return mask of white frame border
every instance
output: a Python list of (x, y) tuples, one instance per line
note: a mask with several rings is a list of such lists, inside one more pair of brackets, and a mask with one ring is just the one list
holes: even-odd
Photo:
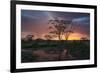
[[(16, 8), (16, 69), (30, 68), (34, 68), (47, 67), (53, 67), (62, 66), (66, 66), (81, 65), (94, 64), (94, 9), (77, 8), (72, 8), (74, 7), (70, 8), (72, 7), (61, 7), (47, 6), (43, 6), (29, 5), (18, 5), (17, 3)], [(39, 62), (35, 63), (37, 62), (31, 63), (21, 63), (21, 9), (32, 10), (38, 10), (53, 11), (58, 11), (62, 12), (60, 11), (67, 12), (79, 12), (86, 13), (90, 13), (90, 25), (91, 23), (90, 28), (90, 37), (91, 35), (90, 40), (90, 60), (82, 60), (76, 61), (78, 60), (68, 61), (61, 61), (57, 62), (59, 61), (51, 62)]]

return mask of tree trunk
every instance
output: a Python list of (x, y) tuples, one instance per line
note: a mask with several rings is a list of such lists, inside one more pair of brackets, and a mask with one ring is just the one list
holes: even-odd
[(67, 41), (70, 34), (69, 32), (65, 35), (65, 38)]
[(58, 38), (60, 41), (61, 39), (61, 37), (59, 33)]

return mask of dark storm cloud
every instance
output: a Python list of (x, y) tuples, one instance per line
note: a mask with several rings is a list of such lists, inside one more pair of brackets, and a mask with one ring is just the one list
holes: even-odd
[(89, 36), (90, 32), (90, 20), (89, 16), (87, 17), (88, 16), (84, 17), (76, 18), (73, 20), (73, 26), (77, 33), (78, 32), (82, 34), (85, 34)]
[(71, 12), (52, 12), (53, 15), (67, 19), (69, 19), (74, 20), (72, 19), (76, 18), (86, 17), (91, 16), (87, 13), (83, 13)]

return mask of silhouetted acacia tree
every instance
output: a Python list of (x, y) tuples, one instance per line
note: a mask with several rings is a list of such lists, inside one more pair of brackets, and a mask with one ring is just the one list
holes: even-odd
[(88, 40), (88, 38), (86, 37), (82, 37), (79, 39), (84, 40)]
[(26, 37), (28, 41), (32, 41), (34, 37), (34, 35), (27, 35)]
[(45, 40), (51, 40), (52, 38), (52, 36), (51, 36), (47, 34), (48, 35), (43, 36), (47, 39)]
[[(59, 41), (60, 40), (62, 39), (62, 35), (64, 35), (67, 41), (69, 34), (69, 33), (73, 32), (70, 30), (66, 30), (68, 29), (66, 28), (71, 29), (72, 28), (71, 21), (69, 20), (63, 20), (56, 18), (54, 19), (56, 20), (49, 20), (49, 24), (54, 24), (48, 28), (51, 29), (52, 29), (49, 33), (54, 35), (58, 37)], [(70, 28), (69, 27), (70, 24)]]

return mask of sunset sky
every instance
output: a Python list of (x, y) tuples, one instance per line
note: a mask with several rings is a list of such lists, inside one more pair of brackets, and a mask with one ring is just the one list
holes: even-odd
[[(35, 39), (40, 38), (45, 39), (44, 36), (44, 35), (49, 34), (47, 33), (51, 30), (48, 29), (51, 24), (48, 24), (48, 21), (52, 19), (56, 19), (54, 18), (56, 17), (60, 19), (67, 20), (71, 20), (73, 25), (73, 29), (74, 33), (70, 34), (69, 38), (67, 39), (70, 40), (80, 40), (80, 38), (85, 37), (87, 37), (89, 40), (90, 34), (90, 14), (88, 13), (83, 13), (67, 12), (62, 12), (48, 11), (44, 11), (28, 10), (21, 10), (21, 28), (22, 28), (21, 30), (22, 36), (20, 37), (24, 38), (28, 35), (32, 35), (36, 36), (34, 37)], [(54, 40), (58, 40), (58, 38), (53, 38)], [(63, 38), (64, 40), (64, 37)]]

